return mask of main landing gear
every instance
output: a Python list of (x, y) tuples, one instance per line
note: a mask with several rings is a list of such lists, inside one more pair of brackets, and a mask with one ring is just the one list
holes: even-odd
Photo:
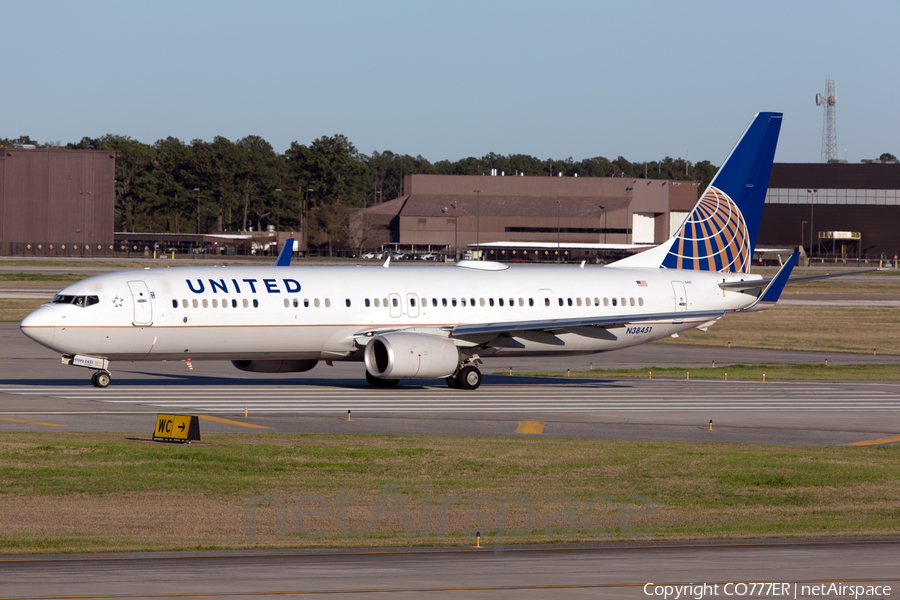
[(446, 383), (450, 388), (472, 390), (477, 389), (481, 384), (482, 380), (482, 376), (477, 367), (470, 365), (462, 367), (454, 376), (446, 377)]
[(91, 377), (91, 381), (94, 387), (105, 388), (109, 386), (111, 381), (111, 377), (109, 372), (104, 370), (95, 371)]

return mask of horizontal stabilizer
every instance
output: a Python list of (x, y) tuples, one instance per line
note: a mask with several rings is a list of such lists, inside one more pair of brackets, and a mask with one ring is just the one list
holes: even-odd
[[(761, 289), (767, 286), (775, 278), (761, 278), (752, 280), (745, 281), (723, 282), (717, 285), (722, 289), (732, 291), (739, 291), (757, 289)], [(844, 272), (797, 276), (789, 278), (787, 284), (809, 281), (821, 280), (852, 275), (881, 271), (883, 269), (870, 269), (856, 270)]]
[(757, 300), (743, 311), (758, 311), (767, 309), (775, 305), (780, 297), (793, 269), (799, 258), (799, 252), (795, 252), (791, 256), (763, 291)]

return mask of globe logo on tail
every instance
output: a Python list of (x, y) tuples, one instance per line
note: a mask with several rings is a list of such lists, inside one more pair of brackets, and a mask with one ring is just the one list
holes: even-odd
[(727, 194), (711, 185), (683, 225), (663, 262), (663, 267), (681, 269), (748, 273), (751, 265), (752, 250), (750, 246), (750, 238), (743, 216), (737, 206)]

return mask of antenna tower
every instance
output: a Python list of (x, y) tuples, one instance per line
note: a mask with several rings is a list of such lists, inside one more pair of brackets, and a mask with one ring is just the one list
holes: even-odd
[(816, 102), (817, 106), (825, 106), (823, 122), (822, 144), (821, 151), (821, 162), (826, 163), (838, 160), (836, 134), (836, 106), (835, 84), (834, 80), (826, 78), (826, 91), (824, 95), (817, 93), (816, 98)]

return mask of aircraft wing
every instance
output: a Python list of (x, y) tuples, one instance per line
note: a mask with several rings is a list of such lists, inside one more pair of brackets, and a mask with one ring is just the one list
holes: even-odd
[(515, 321), (457, 325), (450, 329), (450, 337), (457, 338), (486, 334), (501, 334), (514, 335), (518, 333), (541, 331), (549, 332), (576, 328), (593, 327), (604, 329), (638, 323), (682, 323), (686, 321), (696, 321), (701, 323), (720, 318), (724, 315), (725, 310), (712, 310), (708, 311), (690, 311), (636, 314), (626, 315), (605, 316), (525, 321)]

